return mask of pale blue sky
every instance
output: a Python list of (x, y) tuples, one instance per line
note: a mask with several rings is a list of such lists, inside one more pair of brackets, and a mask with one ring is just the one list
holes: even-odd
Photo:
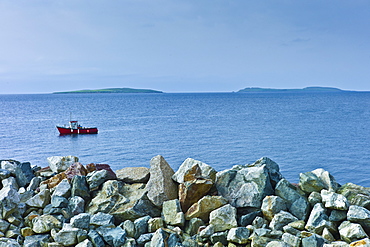
[(0, 93), (45, 93), (59, 91), (116, 87), (148, 88), (171, 92), (202, 92), (235, 91), (247, 87), (300, 88), (308, 86), (329, 86), (352, 90), (370, 90), (370, 2), (357, 0), (280, 0), (252, 1), (242, 0), (99, 0), (0, 0)]

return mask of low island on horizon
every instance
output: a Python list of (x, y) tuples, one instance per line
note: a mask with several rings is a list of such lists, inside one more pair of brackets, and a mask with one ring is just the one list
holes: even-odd
[(343, 90), (338, 88), (330, 87), (311, 86), (313, 87), (307, 87), (299, 89), (280, 89), (268, 88), (252, 87), (248, 87), (240, 90), (236, 92), (238, 93), (275, 93), (294, 92), (355, 92), (353, 91)]
[(52, 94), (67, 94), (76, 93), (80, 94), (81, 93), (162, 93), (164, 92), (150, 89), (142, 89), (124, 88), (105, 88), (107, 89), (102, 89), (90, 90), (90, 89), (71, 91), (59, 92), (55, 92)]

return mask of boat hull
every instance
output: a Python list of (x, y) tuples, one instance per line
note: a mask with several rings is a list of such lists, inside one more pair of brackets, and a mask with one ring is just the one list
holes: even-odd
[(96, 127), (86, 128), (81, 128), (73, 129), (73, 128), (57, 126), (58, 132), (59, 130), (60, 135), (78, 134), (96, 134), (98, 133), (98, 129)]

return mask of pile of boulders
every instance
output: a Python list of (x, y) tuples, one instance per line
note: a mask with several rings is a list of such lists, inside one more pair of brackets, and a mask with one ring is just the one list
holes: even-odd
[(207, 164), (190, 158), (186, 159), (175, 173), (162, 156), (155, 156), (150, 162), (150, 168), (140, 167), (123, 168), (115, 172), (107, 164), (89, 164), (85, 166), (78, 162), (78, 158), (73, 156), (56, 156), (48, 158), (49, 167), (31, 167), (30, 163), (22, 163), (12, 160), (1, 160), (0, 177), (2, 182), (0, 193), (0, 246), (57, 247), (62, 246), (93, 247), (113, 246), (136, 247), (194, 247), (198, 246), (229, 247), (239, 246), (268, 247), (308, 247), (323, 246), (327, 247), (370, 246), (370, 189), (350, 183), (340, 186), (329, 172), (320, 169), (300, 174), (299, 184), (291, 184), (282, 176), (276, 163), (268, 158), (261, 158), (252, 164), (235, 166), (230, 169), (218, 172)]

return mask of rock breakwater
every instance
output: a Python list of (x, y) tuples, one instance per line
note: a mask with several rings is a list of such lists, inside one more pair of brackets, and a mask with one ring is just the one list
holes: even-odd
[(273, 247), (311, 247), (318, 246), (331, 247), (370, 246), (370, 189), (350, 183), (340, 186), (328, 171), (320, 169), (300, 174), (299, 184), (294, 185), (288, 182), (279, 171), (279, 166), (269, 158), (261, 158), (252, 164), (235, 166), (230, 169), (218, 172), (206, 163), (187, 158), (175, 173), (162, 156), (155, 156), (150, 162), (150, 168), (140, 167), (124, 168), (115, 172), (106, 164), (89, 164), (85, 166), (78, 162), (78, 158), (73, 156), (60, 157), (56, 156), (47, 159), (50, 165), (44, 168), (32, 167), (30, 163), (23, 163), (12, 160), (1, 160), (0, 175), (2, 183), (0, 191), (0, 246), (57, 247), (61, 246), (94, 247), (113, 246), (136, 247), (195, 247), (199, 246), (216, 247), (262, 246)]

